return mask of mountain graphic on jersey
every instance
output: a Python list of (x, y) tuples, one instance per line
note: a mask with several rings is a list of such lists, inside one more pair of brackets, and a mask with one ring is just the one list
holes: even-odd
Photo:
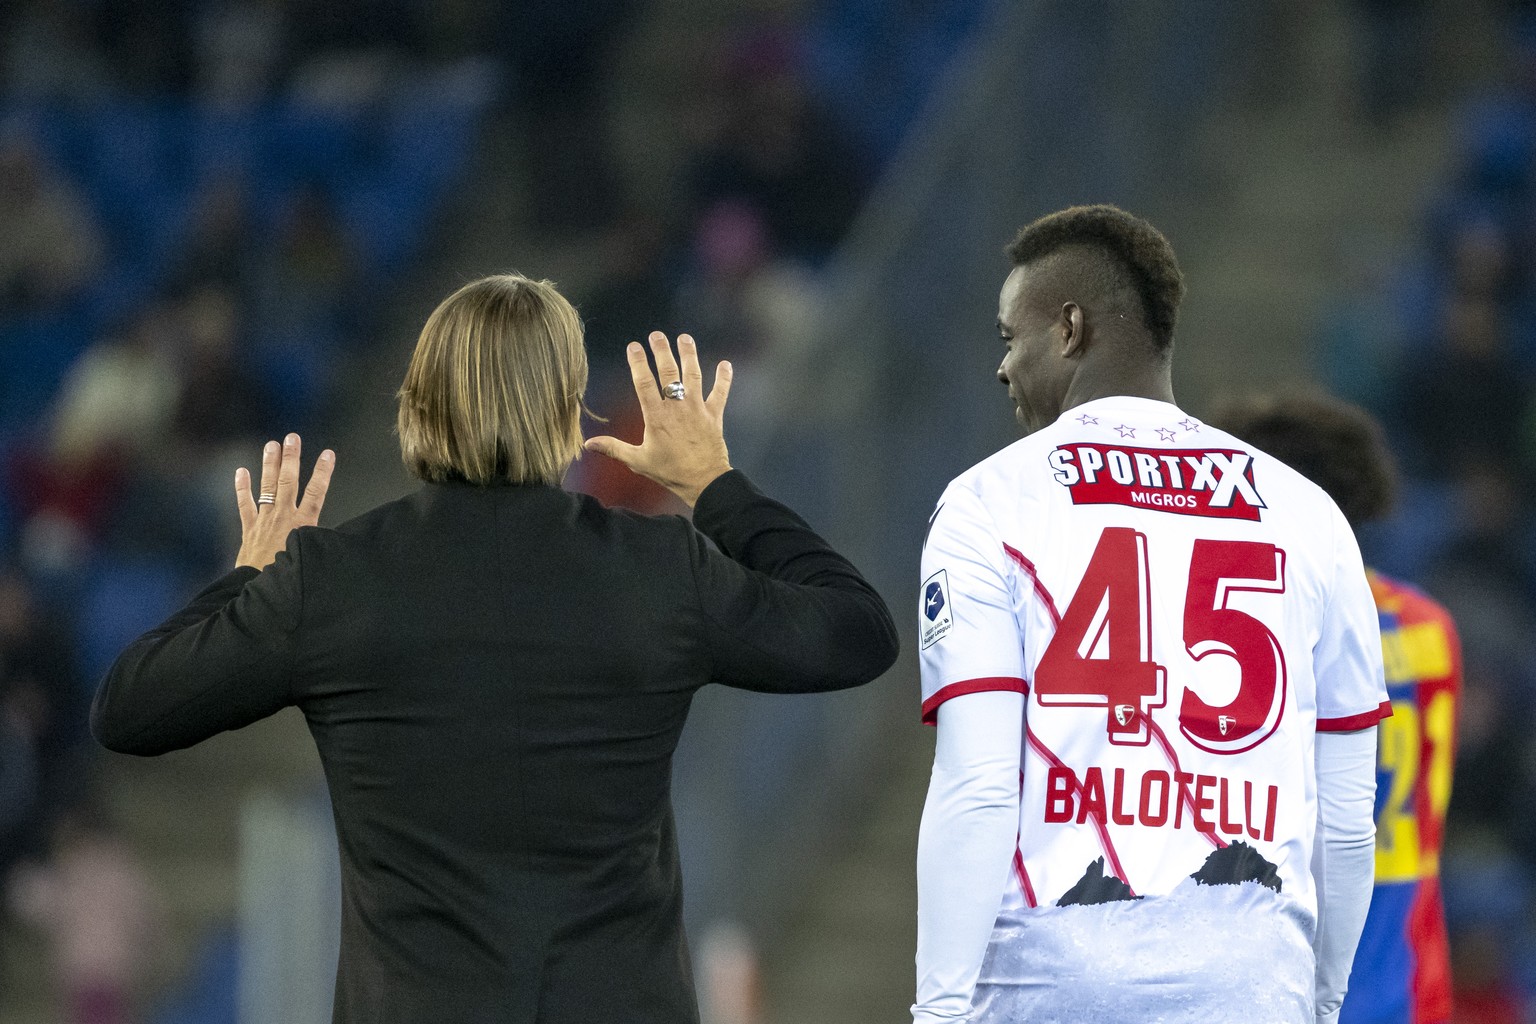
[(1124, 447), (1099, 443), (1060, 444), (1048, 457), (1055, 482), (1068, 488), (1074, 505), (1115, 504), (1186, 515), (1258, 521), (1265, 505), (1254, 480), (1252, 454), (1232, 449), (1171, 450)]
[(1114, 875), (1105, 873), (1105, 857), (1100, 857), (1089, 864), (1082, 878), (1057, 900), (1057, 906), (1092, 905), (1128, 900), (1139, 900), (1144, 897), (1136, 895), (1124, 881)]
[[(1239, 841), (1214, 850), (1206, 859), (1200, 869), (1189, 876), (1199, 885), (1233, 885), (1252, 880), (1278, 894), (1283, 890), (1276, 866), (1250, 845)], [(1140, 900), (1145, 898), (1134, 893), (1124, 881), (1112, 874), (1106, 874), (1105, 857), (1100, 857), (1090, 863), (1081, 878), (1056, 901), (1056, 906), (1095, 905), (1113, 902)]]
[(1269, 861), (1253, 847), (1241, 841), (1237, 841), (1211, 852), (1200, 870), (1189, 876), (1199, 884), (1208, 885), (1237, 884), (1246, 881), (1254, 881), (1278, 893), (1282, 891), (1282, 883), (1275, 864)]

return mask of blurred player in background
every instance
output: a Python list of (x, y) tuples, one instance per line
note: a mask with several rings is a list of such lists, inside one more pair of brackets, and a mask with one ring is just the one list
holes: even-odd
[[(1342, 1024), (1443, 1024), (1451, 1019), (1452, 991), (1448, 942), (1439, 882), (1439, 861), (1455, 754), (1455, 730), (1461, 678), (1459, 641), (1454, 623), (1444, 608), (1409, 586), (1372, 571), (1368, 573), (1380, 618), (1387, 688), (1395, 713), (1381, 725), (1378, 761), (1376, 885), (1340, 1019)], [(1294, 468), (1325, 488), (1354, 527), (1388, 514), (1394, 490), (1394, 469), (1380, 429), (1364, 410), (1331, 399), (1299, 398), (1258, 400), (1224, 409), (1215, 419), (1220, 426)]]
[(1377, 723), (1388, 714), (1376, 610), (1352, 530), (1326, 493), (1291, 468), (1176, 407), (1171, 388), (1171, 345), (1184, 282), (1170, 245), (1151, 225), (1111, 206), (1065, 209), (1025, 227), (1007, 250), (1014, 266), (1000, 293), (998, 328), (1006, 350), (998, 373), (1030, 435), (960, 475), (942, 494), (924, 546), (919, 616), (924, 718), (939, 728), (919, 847), (918, 1024), (1160, 1020), (1166, 1024), (1228, 1020), (1297, 1024), (1336, 1020), (1371, 893)]

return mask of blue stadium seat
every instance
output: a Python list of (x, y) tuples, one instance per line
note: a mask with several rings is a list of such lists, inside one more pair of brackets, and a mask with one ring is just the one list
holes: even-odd
[(335, 187), (347, 185), (364, 159), (369, 125), (362, 113), (349, 113), (290, 104), (276, 109), (266, 127), (262, 172), (290, 185), (319, 181)]
[(1453, 485), (1405, 478), (1401, 484), (1392, 516), (1387, 520), (1363, 524), (1358, 532), (1366, 562), (1391, 576), (1411, 580), (1422, 579), (1454, 537), (1446, 527), (1459, 521), (1460, 512), (1456, 490)]
[(0, 109), (0, 116), (7, 120), (15, 118), (24, 125), (54, 169), (77, 184), (86, 181), (94, 164), (92, 132), (87, 118), (82, 116), (79, 111), (42, 108), (38, 109)]
[(200, 111), (190, 124), (185, 153), (190, 177), (194, 181), (203, 181), (233, 171), (241, 171), (250, 176), (259, 164), (263, 141), (260, 114), (250, 111), (229, 111), (208, 109)]
[(5, 468), (9, 463), (12, 449), (20, 435), (7, 433), (4, 429), (0, 429), (0, 569), (8, 564), (15, 546), (17, 525), (14, 499), (9, 490), (8, 474)]
[(1493, 96), (1470, 103), (1459, 115), (1461, 156), (1472, 187), (1489, 194), (1510, 190), (1522, 190), (1530, 183), (1536, 147), (1536, 113), (1521, 99)]
[(417, 190), (387, 182), (354, 183), (346, 193), (338, 197), (338, 209), (351, 237), (358, 246), (367, 272), (374, 277), (399, 271), (420, 240), (424, 220), (428, 211), (425, 197)]
[(281, 331), (266, 331), (255, 342), (254, 363), (273, 406), (274, 422), (293, 425), (295, 429), (313, 422), (328, 391), (335, 354), (341, 347), (335, 333), (317, 324)]
[(186, 976), (157, 1010), (148, 1017), (149, 1024), (239, 1024), (239, 1000), (238, 995), (240, 952), (237, 930), (232, 926), (213, 931), (202, 943)]
[[(895, 153), (936, 82), (965, 42), (996, 5), (990, 0), (953, 0), (944, 4), (925, 5), (920, 11), (912, 5), (891, 5), (882, 0), (835, 0), (819, 5), (803, 47), (807, 73), (820, 99), (834, 110), (836, 119), (878, 163)], [(890, 53), (902, 53), (903, 59), (892, 63)]]
[(108, 555), (101, 558), (91, 571), (78, 609), (77, 633), (82, 674), (92, 685), (101, 678), (127, 644), (177, 611), (189, 596), (187, 584), (169, 564), (150, 557), (123, 557)]
[(72, 362), (89, 344), (91, 336), (88, 326), (79, 316), (60, 313), (29, 317), (0, 325), (0, 363), (6, 371), (0, 377), (0, 431), (15, 429), (36, 421), (42, 416)]
[(109, 231), (130, 249), (147, 225), (145, 208), (153, 202), (152, 197), (163, 190), (167, 173), (168, 149), (164, 120), (154, 108), (146, 105), (119, 103), (96, 108), (89, 116), (94, 132), (92, 146), (97, 158), (90, 171), (87, 187), (97, 199), (98, 212)]

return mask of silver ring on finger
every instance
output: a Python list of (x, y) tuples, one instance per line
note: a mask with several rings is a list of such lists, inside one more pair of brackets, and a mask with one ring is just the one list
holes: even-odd
[(256, 502), (258, 506), (275, 504), (276, 498), (274, 493), (267, 493), (265, 492), (259, 495)]
[(681, 401), (686, 397), (686, 389), (684, 385), (681, 381), (675, 381), (662, 387), (662, 395), (664, 399), (677, 400)]

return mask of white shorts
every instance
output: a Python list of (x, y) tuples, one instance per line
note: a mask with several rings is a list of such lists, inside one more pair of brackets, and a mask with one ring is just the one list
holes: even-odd
[(1093, 905), (1004, 910), (996, 924), (973, 999), (971, 1024), (1215, 1024), (1240, 1021), (1246, 1024), (1313, 1024), (1314, 962), (1311, 916), (1294, 902), (1255, 882), (1206, 887), (1188, 879), (1167, 895)]

